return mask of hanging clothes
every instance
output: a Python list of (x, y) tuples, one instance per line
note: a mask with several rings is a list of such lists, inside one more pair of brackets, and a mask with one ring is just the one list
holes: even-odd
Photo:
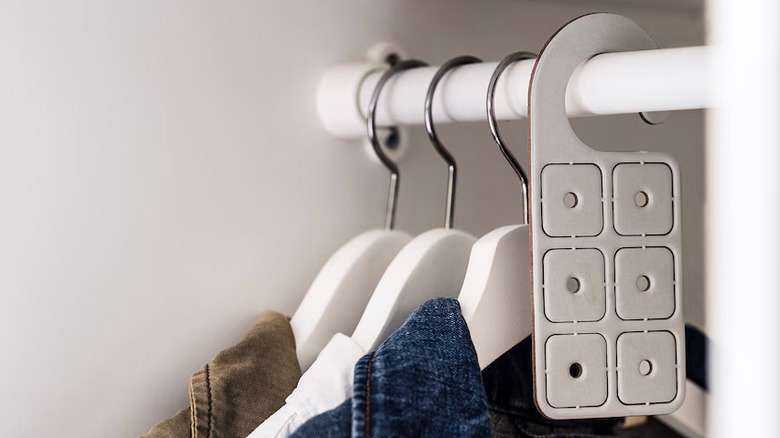
[(490, 437), (490, 420), (484, 387), (475, 351), (457, 299), (439, 298), (427, 302), (418, 308), (403, 325), (378, 347), (377, 351), (363, 356), (354, 367), (354, 384), (352, 396), (336, 408), (312, 419), (299, 428), (292, 436), (297, 438), (316, 437)]
[(295, 340), (287, 317), (275, 312), (265, 312), (256, 322), (241, 342), (219, 353), (207, 364), (191, 376), (189, 385), (190, 407), (181, 411), (174, 416), (154, 426), (143, 438), (226, 438), (245, 437), (259, 424), (282, 406), (286, 397), (294, 390), (301, 374), (295, 350)]
[(253, 431), (248, 438), (274, 438), (288, 437), (309, 419), (334, 408), (352, 395), (354, 367), (356, 362), (366, 353), (358, 344), (349, 337), (339, 333), (334, 336), (320, 353), (309, 369), (304, 373), (295, 389), (286, 400), (286, 404)]

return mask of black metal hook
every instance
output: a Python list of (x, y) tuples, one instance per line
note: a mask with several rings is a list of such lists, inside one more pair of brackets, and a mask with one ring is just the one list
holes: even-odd
[(388, 157), (381, 146), (376, 134), (376, 111), (379, 98), (382, 89), (391, 77), (397, 73), (419, 67), (427, 66), (427, 63), (417, 60), (407, 60), (399, 62), (384, 72), (378, 81), (371, 96), (368, 106), (366, 121), (368, 138), (378, 158), (390, 172), (390, 186), (388, 195), (385, 225), (385, 229), (393, 229), (395, 224), (395, 218), (397, 201), (400, 179), (399, 170), (397, 164)]
[(523, 208), (526, 225), (530, 223), (529, 209), (528, 184), (528, 178), (523, 168), (504, 142), (498, 129), (498, 123), (495, 116), (494, 102), (496, 85), (500, 76), (506, 68), (515, 62), (528, 59), (534, 59), (538, 56), (534, 53), (521, 51), (510, 54), (501, 61), (496, 68), (489, 82), (486, 101), (486, 105), (488, 122), (492, 136), (503, 155), (517, 175), (521, 183), (523, 192)]
[(431, 142), (435, 149), (448, 165), (448, 173), (447, 200), (445, 212), (445, 228), (451, 229), (453, 225), (455, 193), (457, 174), (457, 164), (454, 158), (445, 148), (439, 139), (434, 127), (432, 111), (434, 93), (437, 86), (446, 73), (453, 68), (464, 65), (482, 62), (480, 59), (472, 56), (460, 56), (449, 60), (443, 64), (435, 74), (430, 83), (426, 96), (424, 113), (425, 127)]

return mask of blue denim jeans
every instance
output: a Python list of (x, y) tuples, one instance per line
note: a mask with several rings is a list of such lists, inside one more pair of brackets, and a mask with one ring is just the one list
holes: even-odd
[[(495, 361), (480, 374), (475, 352), (457, 301), (450, 299), (437, 299), (423, 305), (392, 335), (375, 352), (365, 356), (356, 364), (353, 397), (334, 409), (310, 420), (294, 433), (293, 437), (472, 437), (491, 436), (500, 438), (529, 437), (536, 438), (673, 437), (678, 435), (659, 422), (652, 419), (643, 426), (626, 429), (621, 428), (622, 418), (556, 421), (545, 418), (536, 410), (533, 395), (533, 381), (530, 336)], [(686, 329), (687, 374), (690, 380), (707, 390), (706, 356), (708, 345), (707, 336), (689, 325)]]
[(457, 299), (439, 298), (423, 304), (376, 351), (361, 358), (355, 366), (353, 397), (334, 409), (309, 420), (294, 433), (294, 437), (491, 437), (490, 420), (485, 390), (475, 351)]

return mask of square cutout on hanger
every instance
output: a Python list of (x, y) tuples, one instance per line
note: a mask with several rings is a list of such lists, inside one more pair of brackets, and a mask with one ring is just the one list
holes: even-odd
[(671, 231), (674, 224), (673, 193), (672, 184), (672, 171), (668, 165), (661, 163), (623, 163), (616, 165), (613, 172), (614, 194), (614, 226), (617, 233), (623, 235), (666, 235)]
[(617, 251), (615, 258), (615, 282), (616, 310), (619, 317), (628, 320), (655, 319), (665, 319), (671, 317), (675, 309), (675, 286), (674, 257), (672, 252), (666, 247), (648, 247), (646, 248), (623, 248)]
[(606, 362), (607, 352), (605, 339), (600, 334), (580, 334), (578, 335), (555, 335), (550, 337), (546, 344), (547, 367), (546, 372), (547, 398), (551, 406), (558, 408), (570, 408), (601, 405), (607, 400), (607, 371)]
[(665, 403), (672, 401), (677, 396), (677, 383), (676, 344), (674, 336), (669, 331), (654, 331), (652, 332), (633, 332), (621, 334), (617, 341), (617, 355), (618, 377), (617, 382), (618, 396), (623, 404)]
[(604, 225), (603, 206), (602, 172), (597, 165), (587, 163), (583, 164), (549, 164), (541, 172), (542, 190), (542, 222), (545, 233), (552, 237), (589, 236), (595, 236), (601, 233)]
[(561, 249), (551, 250), (546, 253), (544, 259), (544, 284), (543, 289), (545, 308), (545, 316), (552, 322), (597, 321), (604, 317), (606, 310), (605, 262), (603, 254), (597, 249)]

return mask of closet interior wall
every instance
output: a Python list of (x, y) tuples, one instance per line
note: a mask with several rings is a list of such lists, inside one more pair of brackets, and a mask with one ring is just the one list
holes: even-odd
[[(553, 32), (569, 20), (590, 11), (609, 11), (629, 16), (654, 35), (663, 48), (704, 44), (703, 11), (696, 2), (664, 2), (400, 0), (259, 1), (101, 2), (82, 0), (39, 2), (4, 0), (0, 2), (0, 103), (2, 223), (0, 277), (0, 436), (134, 437), (188, 405), (187, 378), (216, 352), (236, 342), (262, 311), (272, 309), (291, 314), (326, 258), (351, 237), (383, 224), (388, 175), (359, 142), (334, 138), (320, 125), (315, 108), (316, 85), (321, 73), (334, 64), (360, 60), (372, 44), (392, 40), (414, 57), (438, 64), (455, 55), (468, 54), (495, 61), (516, 50), (538, 51)], [(686, 319), (703, 328), (703, 112), (675, 112), (660, 126), (646, 126), (634, 115), (580, 119), (573, 122), (585, 143), (609, 150), (648, 150), (672, 153), (683, 169), (685, 276)], [(520, 191), (515, 177), (492, 142), (485, 122), (440, 127), (440, 134), (460, 164), (456, 225), (477, 236), (521, 219)], [(402, 175), (397, 228), (416, 234), (442, 225), (447, 171), (432, 149), (421, 126), (403, 130), (410, 148), (400, 163)], [(525, 157), (526, 121), (508, 122), (503, 131), (519, 157)]]

